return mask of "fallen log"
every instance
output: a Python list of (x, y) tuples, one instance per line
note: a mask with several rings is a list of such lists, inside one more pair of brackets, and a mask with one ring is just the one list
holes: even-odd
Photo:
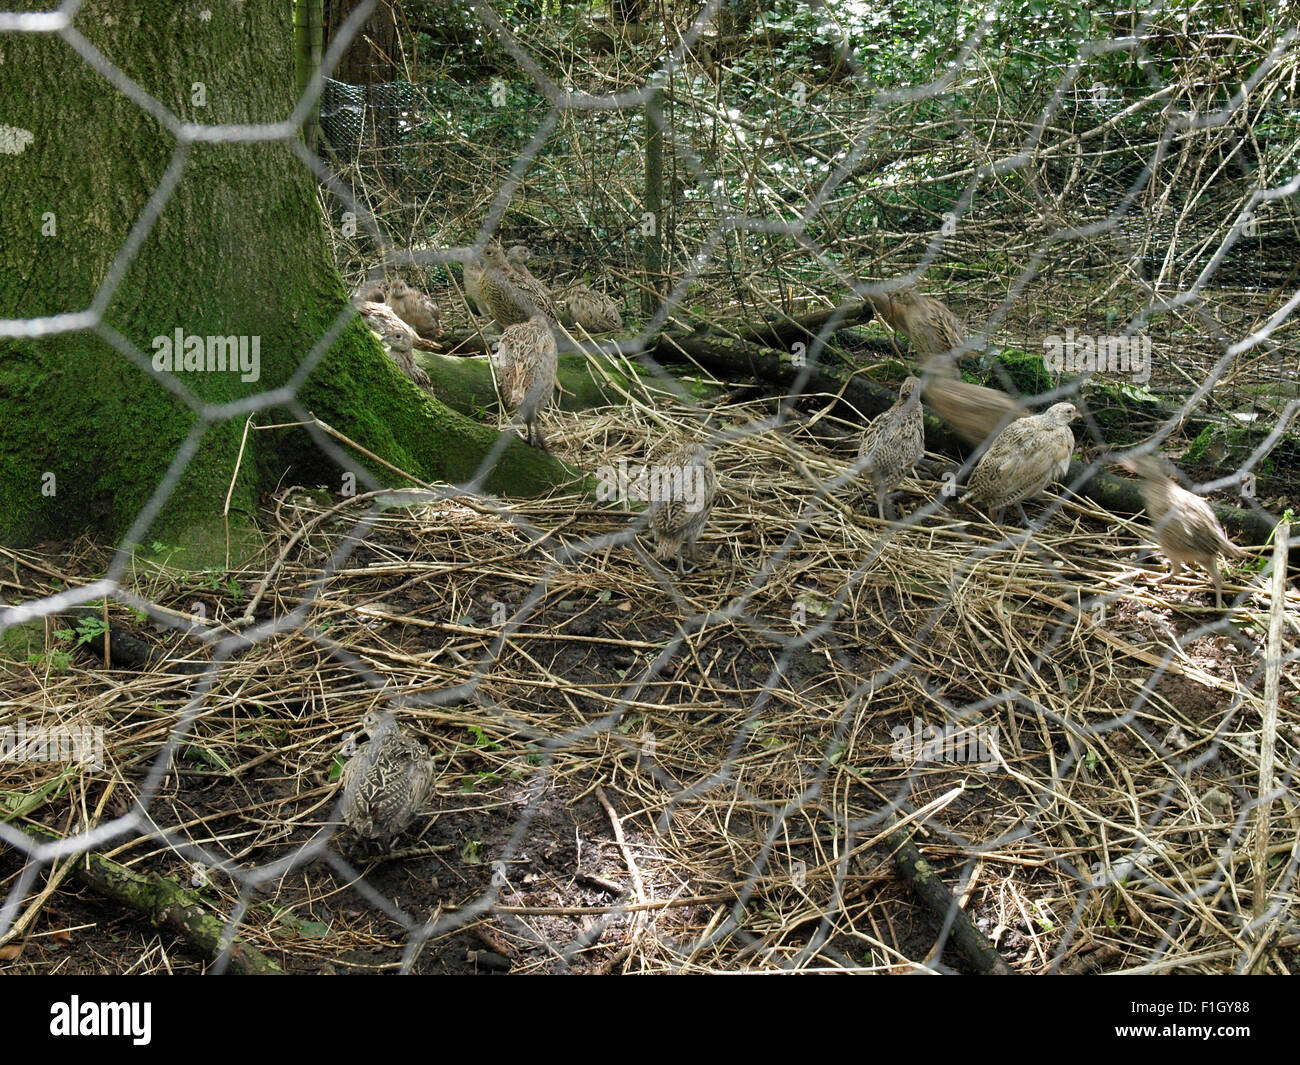
[[(226, 924), (211, 913), (199, 894), (182, 886), (173, 880), (155, 873), (139, 873), (94, 852), (86, 852), (74, 865), (72, 875), (100, 894), (142, 915), (156, 927), (174, 933), (207, 957), (217, 958), (225, 944)], [(238, 974), (282, 974), (282, 970), (276, 962), (245, 941), (235, 938), (229, 944), (229, 970)], [(48, 840), (56, 841), (62, 838), (43, 826), (30, 826), (27, 831)]]
[[(860, 422), (876, 416), (897, 401), (897, 391), (879, 385), (862, 374), (845, 375), (834, 369), (809, 363), (803, 367), (787, 352), (709, 333), (693, 333), (685, 335), (662, 334), (651, 353), (661, 363), (697, 362), (731, 384), (739, 377), (753, 378), (798, 395), (820, 394), (834, 397), (838, 412)], [(1137, 481), (1124, 478), (1094, 468), (1075, 490), (1115, 514), (1135, 515), (1145, 509)], [(1214, 508), (1223, 524), (1243, 543), (1262, 545), (1268, 540), (1276, 521), (1262, 509), (1248, 510), (1213, 501)], [(964, 461), (973, 451), (970, 440), (933, 415), (925, 415), (926, 449)], [(979, 423), (1006, 413), (1001, 402), (985, 403), (974, 417)], [(1074, 459), (1064, 483), (1073, 484), (1089, 472), (1089, 465)], [(962, 426), (968, 438), (980, 439), (977, 427)], [(997, 390), (981, 389), (980, 394)]]

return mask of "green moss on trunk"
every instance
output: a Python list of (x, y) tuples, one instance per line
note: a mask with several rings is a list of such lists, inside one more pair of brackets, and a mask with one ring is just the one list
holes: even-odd
[[(134, 229), (140, 242), (108, 296), (102, 329), (0, 342), (0, 539), (15, 544), (92, 532), (122, 537), (153, 500), (160, 509), (132, 538), (182, 544), (216, 535), (228, 486), (239, 468), (231, 504), (236, 515), (251, 515), (261, 494), (284, 479), (338, 485), (340, 470), (300, 429), (251, 434), (242, 463), (236, 462), (248, 408), (223, 412), (217, 405), (249, 402), (288, 383), (345, 306), (346, 293), (330, 259), (313, 176), (285, 142), (197, 142), (185, 151), (165, 124), (110, 84), (55, 34), (0, 35), (0, 118), (26, 146), (2, 158), (8, 195), (0, 220), (0, 317), (24, 319), (90, 308)], [(100, 0), (81, 7), (75, 25), (124, 74), (182, 121), (206, 124), (275, 122), (288, 117), (296, 98), (289, 4), (212, 5), (208, 19), (164, 0)], [(499, 436), (424, 395), (400, 374), (361, 325), (350, 322), (295, 391), (299, 410), (284, 405), (258, 410), (257, 423), (292, 421), (305, 409), (390, 462), (429, 482), (469, 480)], [(256, 337), (260, 360), (254, 380), (228, 370), (168, 371), (180, 395), (149, 372), (157, 337), (173, 338), (177, 329), (191, 337)], [(572, 476), (560, 463), (511, 440), (484, 481), (487, 491), (532, 495)], [(150, 199), (173, 164), (181, 165), (179, 180), (156, 218), (149, 217)], [(135, 361), (109, 342), (121, 337)], [(398, 479), (374, 466), (385, 483)]]

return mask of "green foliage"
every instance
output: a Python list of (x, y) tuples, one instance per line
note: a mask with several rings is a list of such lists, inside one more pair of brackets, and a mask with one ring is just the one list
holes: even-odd
[(502, 750), (501, 745), (487, 736), (486, 732), (480, 726), (469, 726), (468, 730), (474, 738), (473, 747), (477, 749), (488, 750)]
[(1042, 355), (1013, 348), (1004, 348), (993, 357), (988, 376), (988, 382), (996, 387), (1001, 387), (1002, 371), (1009, 377), (1016, 390), (1025, 395), (1040, 395), (1051, 390), (1056, 383), (1046, 369)]

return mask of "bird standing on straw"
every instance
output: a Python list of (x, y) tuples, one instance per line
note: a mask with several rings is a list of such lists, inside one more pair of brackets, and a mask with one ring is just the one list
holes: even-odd
[(1222, 577), (1218, 561), (1219, 556), (1242, 557), (1247, 554), (1228, 538), (1211, 507), (1204, 499), (1180, 487), (1171, 477), (1168, 466), (1159, 456), (1143, 455), (1122, 460), (1120, 465), (1141, 477), (1141, 490), (1146, 510), (1154, 528), (1159, 545), (1172, 564), (1170, 572), (1156, 582), (1162, 583), (1176, 576), (1184, 565), (1202, 567), (1212, 576), (1218, 608), (1222, 608)]
[(1001, 523), (1004, 508), (1014, 505), (1018, 507), (1023, 521), (1029, 524), (1021, 503), (1040, 493), (1051, 482), (1066, 476), (1075, 440), (1069, 423), (1080, 413), (1072, 403), (1062, 402), (1054, 405), (1042, 413), (1017, 419), (1000, 431), (978, 463), (970, 478), (967, 491), (960, 501), (983, 505), (992, 510), (994, 523)]
[(879, 517), (884, 520), (889, 493), (907, 475), (924, 456), (924, 428), (919, 379), (909, 375), (902, 384), (897, 403), (874, 419), (865, 429), (858, 453), (858, 464), (862, 472), (871, 478), (876, 496)]
[(718, 487), (717, 472), (703, 444), (693, 443), (676, 450), (652, 465), (660, 498), (652, 501), (649, 511), (649, 526), (656, 540), (656, 556), (661, 562), (675, 558), (678, 574), (683, 573), (686, 559), (694, 560), (696, 543), (714, 507)]
[(528, 444), (548, 450), (538, 423), (539, 412), (552, 401), (557, 382), (558, 368), (558, 348), (548, 321), (539, 311), (527, 320), (506, 328), (495, 348), (494, 363), (504, 400), (526, 423)]
[(342, 775), (343, 791), (342, 820), (362, 840), (376, 842), (384, 852), (391, 850), (392, 841), (408, 827), (432, 795), (435, 773), (433, 761), (424, 745), (414, 738), (386, 711), (371, 710), (363, 717), (362, 728), (369, 736), (345, 764)]

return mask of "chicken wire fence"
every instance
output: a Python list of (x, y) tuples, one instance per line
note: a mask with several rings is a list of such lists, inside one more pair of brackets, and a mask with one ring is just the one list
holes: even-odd
[[(1027, 530), (953, 534), (939, 489), (895, 524), (853, 525), (838, 504), (853, 476), (809, 441), (781, 442), (795, 405), (661, 410), (645, 399), (625, 411), (563, 416), (559, 447), (580, 467), (640, 456), (628, 439), (701, 436), (717, 456), (723, 485), (714, 524), (754, 555), (704, 593), (658, 575), (646, 583), (669, 607), (664, 630), (600, 663), (613, 692), (590, 704), (591, 677), (567, 677), (562, 653), (517, 684), (496, 672), (567, 571), (602, 566), (632, 533), (587, 524), (582, 503), (507, 504), (459, 485), (426, 496), (424, 546), (454, 560), (478, 534), (485, 544), (527, 532), (510, 564), (533, 582), (527, 593), (498, 599), (491, 628), (450, 606), (444, 626), (482, 636), (480, 657), (448, 675), (404, 673), (395, 655), (356, 652), (309, 615), (333, 601), (327, 589), (393, 528), (380, 500), (291, 571), (304, 596), (235, 637), (218, 625), (205, 633), (213, 655), (154, 755), (81, 770), (137, 797), (120, 816), (58, 805), (69, 775), (53, 768), (10, 799), (0, 838), (23, 856), (0, 911), (0, 936), (23, 930), (43, 901), (42, 871), (143, 836), (160, 844), (150, 861), (204, 889), (224, 877), (212, 909), (225, 930), (215, 969), (231, 964), (233, 938), (252, 933), (260, 895), (326, 866), (404, 930), (400, 968), (415, 968), (424, 946), (488, 919), (543, 922), (565, 907), (527, 906), (519, 878), (558, 783), (584, 798), (597, 786), (628, 880), (620, 897), (567, 912), (582, 928), (531, 927), (549, 968), (574, 967), (618, 921), (627, 943), (609, 960), (642, 968), (957, 965), (948, 919), (936, 921), (929, 958), (905, 957), (864, 901), (881, 874), (862, 865), (871, 848), (905, 830), (951, 875), (964, 905), (1001, 869), (995, 900), (982, 899), (978, 928), (1037, 971), (1059, 971), (1099, 948), (1136, 972), (1205, 964), (1245, 972), (1270, 950), (1300, 943), (1295, 907), (1297, 727), (1293, 671), (1285, 670), (1277, 735), (1264, 735), (1267, 568), (1233, 590), (1237, 608), (1177, 632), (1145, 606), (1134, 616), (1160, 638), (1142, 647), (1108, 622), (1125, 608), (1122, 551), (1088, 556), (1105, 578), (1087, 588), (1068, 557), (1104, 535), (1105, 512), (1055, 493)], [(983, 343), (1034, 350), (1055, 327), (1157, 338), (1149, 379), (1119, 385), (1178, 399), (1147, 439), (1173, 438), (1196, 410), (1221, 410), (1259, 432), (1197, 452), (1249, 509), (1275, 520), (1296, 473), (1284, 434), (1295, 412), (1296, 198), (1295, 29), (1231, 32), (1251, 62), (1201, 50), (1187, 57), (1182, 81), (1147, 61), (1148, 90), (1084, 84), (1092, 60), (1137, 57), (1162, 36), (1187, 32), (1178, 12), (1135, 12), (1129, 32), (1075, 41), (1053, 84), (1008, 97), (1006, 55), (984, 53), (993, 18), (977, 21), (932, 80), (825, 95), (787, 70), (750, 92), (770, 108), (763, 121), (726, 101), (742, 77), (704, 54), (717, 2), (606, 81), (593, 69), (555, 81), (525, 32), (482, 3), (473, 11), (527, 78), (478, 86), (318, 83), (327, 164), (298, 149), (343, 210), (375, 224), (337, 252), (346, 274), (413, 253), (437, 299), (453, 299), (458, 250), (492, 231), (525, 238), (557, 275), (601, 271), (629, 308), (653, 295), (642, 329), (600, 349), (638, 360), (649, 380), (667, 376), (648, 354), (655, 329), (699, 300), (746, 314), (787, 314), (921, 278), (962, 308)], [(518, 787), (493, 799), (510, 819), (499, 853), (456, 852), (492, 874), (453, 905), (417, 913), (369, 882), (336, 846), (337, 792), (306, 802), (320, 827), (306, 839), (263, 835), (253, 856), (162, 802), (231, 665), (301, 634), (347, 674), (352, 727), (376, 704), (441, 740), (430, 723), (471, 729), (486, 791), (511, 764)], [(103, 581), (7, 607), (1, 627), (107, 597), (172, 625), (175, 618), (111, 570)], [(649, 125), (661, 130), (667, 171), (663, 218), (646, 219), (642, 157)], [(1106, 412), (1106, 399), (1066, 366), (1029, 394)], [(720, 658), (753, 648), (708, 642), (725, 625), (772, 651), (724, 684)], [(1116, 424), (1091, 413), (1076, 436), (1098, 472)], [(835, 317), (801, 347), (809, 368), (837, 356)], [(44, 809), (65, 814), (56, 839), (23, 830)], [(643, 246), (653, 231), (665, 238), (662, 274), (647, 271)], [(511, 113), (517, 124), (490, 137), (461, 125)], [(141, 91), (100, 55), (96, 64), (114, 87), (138, 100)], [(143, 530), (177, 483), (178, 463), (136, 524)], [(88, 327), (17, 319), (10, 336)], [(370, 11), (362, 4), (330, 49), (326, 69)], [(1205, 712), (1179, 717), (1196, 684), (1215, 695)], [(438, 820), (467, 816), (474, 790), (440, 808)], [(538, 564), (523, 550), (549, 536), (563, 545)], [(603, 777), (578, 784), (573, 762), (592, 756)], [(606, 791), (641, 803), (616, 817)], [(372, 483), (338, 447), (321, 440), (340, 464)], [(866, 76), (852, 55), (840, 55), (849, 80)], [(32, 705), (4, 699), (10, 722)], [(1295, 663), (1293, 613), (1283, 663)], [(1117, 762), (1114, 787), (1102, 786), (1106, 760)]]

